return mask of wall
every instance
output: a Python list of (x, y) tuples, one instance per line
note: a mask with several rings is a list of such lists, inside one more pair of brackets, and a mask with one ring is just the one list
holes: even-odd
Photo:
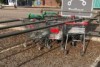
[(58, 6), (57, 2), (55, 1), (57, 0), (45, 0), (45, 2), (46, 4), (44, 5), (49, 6)]
[[(57, 4), (56, 0), (44, 0), (45, 2), (43, 3), (43, 0), (41, 0), (41, 6), (45, 6), (45, 7), (57, 7), (59, 5)], [(45, 3), (45, 4), (44, 4)]]

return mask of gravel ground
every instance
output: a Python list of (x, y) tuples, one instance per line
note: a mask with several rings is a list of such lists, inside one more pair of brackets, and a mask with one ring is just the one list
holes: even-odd
[[(79, 44), (75, 47), (72, 47), (70, 50), (69, 54), (67, 55), (64, 54), (62, 50), (61, 52), (59, 45), (58, 44), (54, 42), (53, 44), (52, 42), (53, 48), (49, 50), (50, 49), (45, 48), (40, 51), (37, 48), (36, 44), (32, 43), (32, 44), (26, 47), (26, 48), (19, 44), (18, 45), (14, 44), (17, 43), (25, 41), (27, 39), (29, 39), (24, 35), (26, 34), (21, 34), (23, 35), (19, 35), (12, 37), (8, 38), (0, 39), (0, 67), (91, 67), (91, 63), (92, 65), (93, 63), (98, 56), (100, 56), (100, 42), (96, 42), (90, 41), (88, 45), (88, 47), (86, 53), (83, 57), (81, 56), (80, 55), (80, 43), (77, 43)], [(10, 8), (6, 8), (2, 10), (0, 10), (0, 20), (4, 20), (17, 18), (26, 18), (27, 14), (29, 14), (31, 12), (39, 14), (39, 13), (42, 8), (19, 8), (15, 10), (16, 9)], [(10, 31), (14, 32), (17, 30), (7, 30), (9, 29), (0, 31), (0, 35), (2, 33), (12, 32)], [(5, 50), (6, 49), (9, 47), (11, 47), (14, 46), (13, 48), (9, 50)], [(3, 50), (5, 51), (3, 53), (2, 50)]]
[(100, 44), (96, 42), (90, 42), (88, 46), (88, 48), (86, 54), (82, 57), (81, 55), (80, 57), (79, 46), (78, 44), (76, 48), (75, 46), (73, 49), (73, 46), (70, 50), (70, 53), (68, 55), (64, 55), (63, 51), (61, 51), (59, 46), (55, 43), (53, 44), (53, 48), (49, 50), (46, 48), (42, 49), (44, 50), (39, 51), (35, 45), (36, 44), (33, 44), (25, 48), (23, 46), (17, 47), (15, 48), (17, 49), (12, 49), (1, 54), (0, 55), (1, 66), (0, 67), (2, 66), (5, 67), (90, 67), (91, 65), (94, 61), (100, 54)]
[[(27, 36), (24, 35), (26, 34), (22, 34), (22, 35), (11, 36), (11, 37), (0, 39), (0, 51), (2, 51), (2, 50), (12, 46), (16, 46), (14, 45), (19, 44), (25, 41), (26, 39), (27, 41)], [(3, 34), (11, 32), (18, 32), (15, 30), (11, 30), (8, 29), (0, 31), (0, 34)]]

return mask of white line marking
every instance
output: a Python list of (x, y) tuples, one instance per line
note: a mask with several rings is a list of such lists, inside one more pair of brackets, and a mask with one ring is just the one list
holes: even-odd
[(0, 54), (4, 52), (8, 51), (12, 49), (20, 47), (22, 44), (15, 46), (5, 49), (1, 51), (0, 50)]

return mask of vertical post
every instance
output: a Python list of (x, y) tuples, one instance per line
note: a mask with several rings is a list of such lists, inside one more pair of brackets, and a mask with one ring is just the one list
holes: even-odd
[(15, 1), (16, 7), (17, 5), (17, 0)]

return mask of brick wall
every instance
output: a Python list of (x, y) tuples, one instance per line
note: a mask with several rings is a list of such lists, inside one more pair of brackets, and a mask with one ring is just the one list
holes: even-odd
[(45, 0), (45, 5), (44, 6), (56, 7), (59, 5), (57, 3), (56, 0)]

